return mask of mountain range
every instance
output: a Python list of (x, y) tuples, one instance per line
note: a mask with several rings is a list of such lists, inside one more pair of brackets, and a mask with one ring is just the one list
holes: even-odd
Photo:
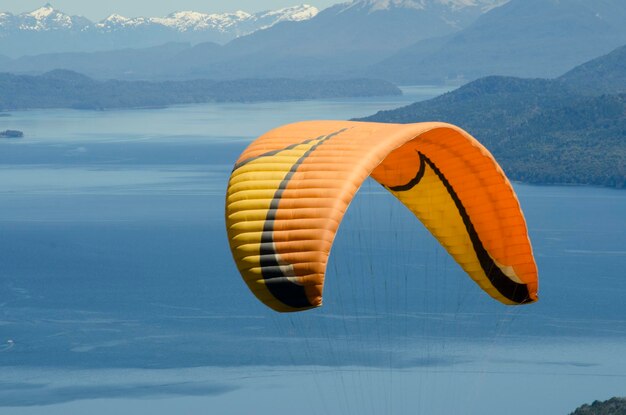
[[(138, 58), (129, 63), (125, 61), (129, 48), (135, 49), (132, 53), (139, 57), (145, 52), (152, 56), (152, 50), (145, 51), (137, 47), (138, 42), (118, 40), (126, 31), (112, 32), (111, 37), (102, 35), (102, 39), (116, 39), (117, 48), (124, 48), (119, 57), (107, 50), (107, 60), (103, 63), (102, 52), (81, 53), (79, 48), (72, 49), (70, 53), (48, 53), (35, 56), (23, 56), (17, 59), (0, 61), (0, 69), (9, 72), (40, 73), (59, 68), (74, 70), (98, 78), (112, 77), (119, 78), (165, 79), (170, 78), (180, 79), (199, 78), (226, 79), (249, 77), (275, 77), (286, 76), (295, 78), (332, 76), (349, 76), (415, 42), (435, 36), (449, 35), (468, 26), (481, 15), (503, 4), (507, 0), (361, 0), (335, 5), (305, 19), (292, 17), (304, 15), (303, 10), (262, 30), (257, 30), (246, 36), (239, 36), (223, 46), (218, 41), (187, 45), (185, 51), (169, 49), (159, 60)], [(55, 31), (42, 32), (46, 39), (54, 39)], [(131, 27), (127, 37), (140, 31)], [(151, 41), (156, 42), (160, 37), (153, 34)], [(71, 43), (66, 41), (66, 49), (70, 50)], [(184, 40), (179, 36), (170, 40)], [(75, 39), (83, 39), (82, 35), (77, 35)]]
[(65, 14), (48, 3), (42, 7), (30, 12), (15, 15), (7, 12), (0, 12), (0, 54), (15, 57), (45, 53), (91, 51), (129, 47), (137, 48), (153, 46), (173, 41), (197, 43), (207, 41), (225, 43), (233, 39), (276, 24), (285, 21), (300, 21), (310, 19), (318, 13), (318, 9), (306, 4), (269, 11), (254, 13), (238, 11), (232, 13), (210, 14), (191, 11), (178, 11), (164, 17), (125, 17), (115, 13), (98, 22), (93, 22), (84, 17)]
[[(580, 64), (626, 43), (626, 8), (623, 0), (357, 0), (338, 4), (318, 12), (310, 6), (300, 6), (262, 14), (203, 15), (189, 12), (176, 13), (166, 18), (143, 18), (129, 19), (113, 16), (100, 23), (89, 25), (77, 17), (71, 27), (90, 27), (60, 42), (58, 37), (69, 36), (66, 30), (20, 30), (16, 38), (31, 40), (28, 45), (52, 52), (62, 44), (69, 53), (48, 53), (11, 59), (0, 57), (0, 71), (39, 74), (59, 68), (77, 71), (95, 78), (162, 80), (166, 79), (309, 78), (340, 78), (353, 77), (380, 78), (400, 84), (460, 84), (488, 75), (527, 77), (555, 77)], [(32, 13), (53, 21), (66, 22), (70, 17), (52, 13), (49, 7)], [(79, 52), (86, 44), (95, 45), (107, 51)], [(12, 43), (6, 41), (6, 27), (0, 48), (18, 48)], [(198, 42), (204, 36), (215, 41)], [(38, 27), (31, 15), (31, 27)]]

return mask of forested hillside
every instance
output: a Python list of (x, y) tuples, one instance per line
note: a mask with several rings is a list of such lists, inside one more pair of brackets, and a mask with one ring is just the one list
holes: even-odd
[(98, 81), (72, 71), (56, 70), (40, 76), (19, 75), (0, 73), (0, 110), (39, 108), (68, 108), (91, 109), (153, 107), (177, 104), (211, 102), (244, 102), (311, 99), (342, 97), (353, 97), (399, 95), (402, 91), (387, 81), (363, 79), (309, 81), (288, 79), (247, 79), (228, 81), (199, 80), (154, 82), (140, 81), (122, 81), (116, 80)]
[(626, 92), (626, 44), (608, 54), (592, 60), (575, 68), (558, 78), (559, 79), (578, 92), (591, 95), (617, 93)]
[(626, 415), (626, 398), (619, 398), (615, 397), (603, 402), (595, 401), (590, 405), (586, 404), (578, 408), (569, 415)]
[(470, 132), (492, 152), (512, 179), (533, 183), (558, 184), (588, 184), (622, 188), (626, 187), (626, 92), (626, 81), (622, 68), (626, 67), (626, 53), (621, 49), (583, 65), (556, 79), (526, 79), (494, 76), (479, 79), (451, 92), (430, 100), (389, 111), (382, 111), (363, 120), (382, 122), (407, 123), (426, 121), (444, 121), (458, 125)]

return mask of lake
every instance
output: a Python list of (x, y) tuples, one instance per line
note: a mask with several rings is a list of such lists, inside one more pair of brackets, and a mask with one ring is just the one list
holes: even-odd
[(567, 414), (582, 403), (626, 394), (626, 192), (599, 188), (514, 185), (526, 216), (540, 274), (539, 303), (520, 307), (505, 307), (483, 294), (405, 208), (375, 183), (367, 180), (349, 209), (335, 241), (326, 279), (324, 307), (298, 314), (278, 314), (261, 305), (244, 286), (230, 256), (223, 220), (224, 191), (234, 160), (253, 138), (280, 124), (310, 119), (350, 119), (445, 93), (438, 88), (412, 87), (402, 97), (246, 104), (204, 104), (157, 109), (101, 111), (39, 110), (16, 112), (0, 119), (0, 129), (24, 130), (25, 138), (0, 142), (0, 414), (169, 414), (174, 413), (423, 414)]

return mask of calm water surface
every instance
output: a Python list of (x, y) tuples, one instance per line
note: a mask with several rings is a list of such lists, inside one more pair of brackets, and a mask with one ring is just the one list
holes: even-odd
[(280, 316), (259, 304), (246, 289), (230, 259), (223, 222), (223, 200), (227, 177), (238, 154), (256, 136), (283, 123), (309, 119), (349, 119), (442, 93), (434, 88), (411, 88), (404, 97), (250, 104), (209, 104), (158, 109), (96, 112), (67, 110), (25, 111), (0, 119), (0, 129), (23, 129), (26, 138), (0, 143), (0, 414), (163, 414), (180, 413), (421, 414), (443, 413), (494, 414), (566, 414), (582, 403), (626, 393), (626, 192), (595, 188), (515, 186), (526, 215), (540, 271), (540, 303), (515, 309), (497, 304), (476, 287), (412, 216), (377, 184), (366, 182), (352, 205), (337, 236), (329, 264), (324, 307), (304, 313)]

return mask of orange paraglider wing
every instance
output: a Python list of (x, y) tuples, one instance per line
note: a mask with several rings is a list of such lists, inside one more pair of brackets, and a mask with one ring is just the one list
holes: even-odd
[(513, 189), (491, 154), (476, 140), (460, 128), (446, 123), (389, 124), (337, 121), (311, 121), (282, 126), (258, 138), (242, 154), (235, 165), (229, 181), (226, 199), (226, 225), (233, 257), (244, 280), (255, 295), (265, 304), (278, 311), (300, 311), (321, 305), (326, 266), (336, 231), (350, 202), (365, 179), (372, 176), (410, 209), (476, 283), (492, 297), (506, 304), (521, 304), (537, 301), (537, 271), (523, 215)]

